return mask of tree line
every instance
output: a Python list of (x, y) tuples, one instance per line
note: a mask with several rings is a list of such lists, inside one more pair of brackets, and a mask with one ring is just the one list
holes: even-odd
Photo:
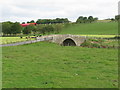
[[(44, 24), (50, 24), (63, 23), (67, 23), (71, 22), (67, 19), (69, 18), (57, 18), (55, 19), (39, 19), (35, 22), (34, 20), (28, 21), (27, 22), (27, 23), (31, 23)], [(25, 22), (22, 22), (22, 24), (25, 24)]]
[(76, 23), (90, 23), (98, 20), (98, 18), (96, 16), (95, 18), (92, 16), (87, 17), (81, 16), (80, 15), (76, 21)]
[(31, 25), (24, 27), (23, 28), (22, 33), (25, 34), (44, 34), (42, 35), (46, 34), (55, 33), (55, 34), (59, 33), (61, 29), (62, 29), (64, 25), (62, 24), (39, 24), (35, 25)]
[(11, 34), (9, 35), (13, 34), (13, 35), (21, 33), (22, 26), (21, 26), (19, 22), (15, 22), (15, 23), (9, 21), (7, 22), (3, 22), (2, 25), (2, 33), (6, 35)]
[(65, 24), (58, 24), (60, 23), (56, 24), (42, 24), (32, 25), (32, 24), (25, 27), (22, 27), (19, 22), (15, 22), (15, 23), (9, 21), (7, 22), (3, 22), (2, 25), (2, 32), (4, 36), (12, 36), (17, 34), (21, 35), (26, 34), (46, 34), (55, 33), (59, 33), (62, 28), (64, 25)]
[[(29, 25), (25, 27), (22, 27), (19, 22), (15, 22), (15, 23), (9, 21), (7, 22), (3, 22), (2, 25), (2, 31), (3, 35), (7, 36), (5, 35), (9, 35), (12, 36), (10, 35), (23, 34), (46, 34), (55, 33), (59, 33), (62, 28), (64, 25), (65, 24), (71, 22), (66, 18), (57, 18), (55, 19), (39, 19), (35, 22), (34, 20), (29, 21), (26, 23), (37, 23), (37, 25)], [(25, 22), (22, 22), (22, 24), (25, 24)]]

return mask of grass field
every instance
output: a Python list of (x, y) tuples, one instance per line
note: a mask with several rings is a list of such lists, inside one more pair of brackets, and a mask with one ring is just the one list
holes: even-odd
[(26, 39), (24, 36), (22, 39), (19, 37), (0, 37), (0, 40), (3, 42), (0, 42), (0, 44), (6, 44), (18, 42), (30, 40), (34, 40), (32, 39)]
[[(45, 42), (38, 42), (40, 43), (36, 43), (27, 45), (16, 46), (6, 47), (2, 47), (2, 51), (3, 73), (3, 88), (117, 88), (118, 86), (118, 51), (117, 49), (107, 48), (97, 48), (75, 47), (66, 47), (57, 45), (57, 44)], [(98, 22), (100, 23), (83, 24), (79, 24), (71, 25), (63, 29), (61, 33), (59, 34), (73, 34), (91, 37), (100, 37), (104, 38), (109, 37), (115, 37), (118, 33), (118, 27), (116, 22), (112, 22), (102, 23)], [(21, 40), (20, 37), (0, 37), (1, 40), (2, 38), (2, 43), (0, 43), (1, 44), (13, 43), (15, 42), (26, 41), (25, 37)], [(101, 43), (103, 45), (108, 45), (112, 46), (113, 45), (118, 46), (118, 41), (108, 40), (106, 40)]]
[(44, 42), (40, 42), (38, 43), (37, 43), (26, 45), (8, 47), (4, 47), (2, 48), (3, 52), (3, 88), (71, 88), (117, 88), (118, 84), (118, 53), (117, 49), (90, 48), (74, 47), (65, 47), (57, 45), (52, 43)]
[(106, 45), (113, 46), (114, 45), (115, 46), (119, 46), (119, 44), (117, 40), (113, 41), (115, 40), (107, 40), (103, 42), (102, 45)]
[(118, 34), (118, 26), (117, 22), (109, 22), (105, 23), (95, 23), (81, 24), (70, 25), (69, 27), (63, 29), (61, 33), (62, 34), (83, 34), (88, 35), (86, 34), (91, 35), (89, 34), (94, 35), (107, 35), (114, 34), (114, 35)]

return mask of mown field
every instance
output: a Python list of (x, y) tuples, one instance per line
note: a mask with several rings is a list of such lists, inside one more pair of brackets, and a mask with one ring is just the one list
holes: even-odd
[(116, 22), (109, 22), (105, 23), (101, 22), (102, 23), (98, 22), (100, 23), (94, 23), (82, 24), (78, 24), (70, 25), (67, 27), (63, 29), (62, 30), (61, 34), (79, 34), (77, 35), (81, 34), (85, 34), (86, 36), (86, 34), (91, 35), (89, 34), (94, 35), (108, 35), (113, 34), (114, 35), (118, 34), (118, 23)]
[(118, 51), (117, 49), (113, 49), (93, 48), (71, 47), (68, 47), (60, 46), (56, 44), (45, 42), (41, 42), (37, 43), (26, 45), (8, 47), (4, 47), (2, 48), (3, 52), (3, 88), (71, 88), (117, 88), (118, 84)]

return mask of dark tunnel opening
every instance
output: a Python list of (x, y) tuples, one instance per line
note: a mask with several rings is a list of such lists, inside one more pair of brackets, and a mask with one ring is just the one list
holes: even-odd
[(63, 46), (76, 46), (75, 42), (71, 39), (67, 39), (63, 41)]

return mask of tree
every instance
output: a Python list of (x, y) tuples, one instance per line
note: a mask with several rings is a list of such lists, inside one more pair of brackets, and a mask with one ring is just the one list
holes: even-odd
[(69, 23), (70, 21), (69, 22), (68, 18), (64, 18), (63, 21), (63, 23)]
[(85, 17), (81, 16), (77, 19), (76, 23), (83, 23), (83, 18)]
[(52, 24), (43, 24), (35, 26), (37, 27), (37, 31), (39, 31), (42, 35), (43, 33), (43, 35), (48, 33), (49, 34), (54, 32), (54, 28)]
[(2, 25), (2, 30), (3, 34), (12, 34), (11, 28), (13, 23), (9, 21), (7, 22), (3, 22)]
[(32, 33), (35, 34), (37, 33), (37, 27), (35, 25), (31, 25), (33, 26), (32, 29)]
[(87, 17), (83, 17), (83, 21), (85, 24), (88, 20), (87, 19)]
[(62, 22), (60, 18), (56, 18), (56, 23), (62, 23)]
[(115, 21), (115, 19), (113, 18), (111, 18), (111, 21)]
[(16, 22), (12, 24), (11, 29), (12, 34), (16, 34), (21, 33), (22, 25), (21, 27), (20, 23)]
[(92, 18), (94, 17), (92, 16), (87, 17), (89, 18), (81, 16), (76, 20), (76, 23), (88, 23), (89, 22), (90, 23), (94, 21), (97, 21), (98, 20), (97, 16), (96, 18)]
[(36, 21), (32, 20), (28, 23), (36, 23), (34, 22)]
[(40, 24), (40, 19), (39, 19), (35, 22), (38, 24)]
[(48, 32), (48, 34), (53, 32), (54, 30), (53, 26), (51, 25), (47, 25), (46, 28), (46, 32)]
[(27, 23), (30, 23), (28, 20)]
[(19, 22), (15, 22), (15, 23), (9, 21), (7, 22), (3, 22), (2, 25), (2, 30), (3, 34), (11, 34), (9, 35), (13, 34), (17, 34), (22, 32), (21, 31), (22, 28)]
[(25, 22), (22, 22), (22, 24), (25, 24)]
[(48, 24), (61, 23), (68, 23), (70, 21), (66, 18), (57, 18), (55, 19), (39, 19), (35, 22), (38, 24)]
[(39, 32), (42, 30), (43, 26), (44, 25), (41, 25), (37, 24), (36, 26), (36, 30)]
[(46, 29), (44, 25), (43, 27), (42, 27), (39, 29), (41, 34), (44, 34), (42, 35), (46, 34)]
[(34, 29), (35, 29), (34, 25), (29, 25), (25, 27), (24, 26), (23, 33), (24, 34), (31, 34)]
[(60, 31), (62, 28), (62, 24), (55, 24), (54, 27), (54, 32), (56, 33), (60, 33)]
[(94, 21), (93, 16), (89, 16), (88, 19), (90, 23)]
[(45, 25), (42, 30), (43, 34), (48, 33), (49, 34), (54, 31), (54, 27), (53, 29), (52, 25)]

